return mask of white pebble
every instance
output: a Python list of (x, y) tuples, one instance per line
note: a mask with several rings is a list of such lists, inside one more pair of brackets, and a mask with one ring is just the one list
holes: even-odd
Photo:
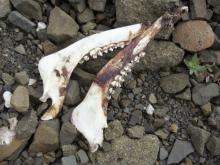
[(155, 109), (154, 108), (151, 104), (149, 104), (146, 109), (147, 114), (149, 115), (153, 115)]
[(11, 103), (11, 99), (12, 93), (9, 91), (5, 91), (3, 94), (3, 98), (5, 102), (5, 106), (6, 108), (10, 108), (11, 106), (10, 101)]
[(46, 25), (44, 22), (38, 22), (38, 25), (36, 31), (40, 31), (41, 30), (46, 29), (47, 26)]

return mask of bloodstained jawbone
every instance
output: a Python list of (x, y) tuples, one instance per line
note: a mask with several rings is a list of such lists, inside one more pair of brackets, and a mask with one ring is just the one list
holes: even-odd
[(146, 25), (140, 24), (136, 24), (134, 25), (128, 26), (120, 28), (110, 30), (92, 35), (81, 40), (57, 52), (42, 58), (39, 62), (38, 67), (43, 83), (43, 94), (40, 99), (42, 102), (46, 102), (47, 99), (50, 98), (52, 99), (52, 104), (48, 111), (40, 118), (43, 120), (48, 120), (52, 119), (57, 116), (63, 104), (65, 98), (66, 90), (67, 85), (72, 72), (78, 63), (89, 60), (89, 58), (97, 58), (97, 56), (101, 56), (109, 51), (111, 51), (115, 48), (119, 47), (123, 47), (130, 42), (133, 38), (137, 36)]
[(180, 7), (174, 15), (166, 14), (155, 21), (151, 26), (144, 30), (142, 32), (140, 35), (133, 39), (131, 43), (122, 50), (104, 66), (98, 74), (97, 73), (96, 79), (92, 84), (86, 96), (82, 102), (73, 110), (71, 120), (72, 124), (74, 124), (79, 132), (81, 132), (88, 141), (90, 146), (91, 151), (94, 152), (102, 145), (103, 139), (103, 129), (107, 127), (107, 117), (106, 115), (107, 111), (108, 101), (111, 97), (111, 95), (116, 87), (120, 87), (122, 82), (124, 81), (124, 78), (134, 65), (134, 64), (139, 62), (140, 58), (142, 58), (145, 54), (143, 51), (144, 49), (150, 41), (163, 27), (173, 25), (175, 21), (176, 17), (180, 17), (184, 13), (188, 11), (188, 7)]

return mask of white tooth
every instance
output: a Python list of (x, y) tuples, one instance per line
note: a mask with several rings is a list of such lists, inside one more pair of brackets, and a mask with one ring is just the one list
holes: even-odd
[(115, 80), (119, 80), (121, 76), (120, 75), (116, 75), (115, 78)]
[(94, 54), (93, 57), (95, 60), (97, 58), (97, 54)]
[(119, 77), (119, 81), (122, 82), (124, 82), (125, 81), (123, 77)]
[(121, 87), (121, 84), (118, 82), (116, 82), (116, 85), (117, 87)]
[(119, 46), (122, 48), (123, 48), (126, 46), (124, 45)]
[(99, 56), (102, 56), (103, 54), (100, 50), (98, 53)]
[(124, 67), (124, 70), (128, 71), (132, 69), (127, 65)]
[(84, 56), (84, 60), (87, 61), (89, 60), (89, 57), (88, 56)]
[(112, 94), (113, 90), (113, 88), (109, 88), (109, 93)]
[(112, 51), (114, 50), (113, 47), (110, 47), (109, 50)]
[(143, 57), (147, 54), (145, 52), (141, 52), (139, 55), (141, 57)]
[(106, 49), (105, 48), (104, 53), (108, 53), (108, 49)]
[(96, 50), (94, 48), (91, 52), (90, 50), (90, 56), (93, 56), (96, 52)]
[(137, 55), (134, 59), (135, 62), (139, 62), (140, 59)]
[(126, 76), (127, 74), (125, 71), (121, 70), (120, 73), (121, 75)]
[(111, 98), (110, 94), (108, 97), (107, 95), (107, 99), (110, 100)]
[(112, 86), (116, 86), (117, 82), (118, 81), (112, 81), (111, 85), (112, 83)]
[(130, 63), (128, 63), (127, 66), (131, 68), (134, 66)]

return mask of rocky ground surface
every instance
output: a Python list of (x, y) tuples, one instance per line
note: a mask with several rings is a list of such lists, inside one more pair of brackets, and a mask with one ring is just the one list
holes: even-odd
[[(155, 164), (159, 165), (172, 164), (190, 165), (195, 164), (216, 165), (220, 164), (220, 45), (220, 0), (185, 0), (181, 2), (175, 0), (63, 0), (0, 0), (0, 96), (6, 91), (13, 92), (10, 104), (7, 108), (2, 97), (0, 97), (0, 127), (9, 126), (8, 119), (17, 116), (18, 122), (16, 129), (16, 137), (10, 145), (0, 145), (0, 165), (45, 165), (50, 164), (75, 165), (79, 164), (118, 165), (136, 164), (151, 165)], [(42, 84), (37, 67), (38, 62), (41, 57), (58, 50), (88, 35), (101, 31), (121, 26), (155, 19), (175, 4), (182, 3), (189, 6), (190, 12), (175, 26), (175, 30), (169, 29), (163, 30), (149, 45), (146, 50), (147, 55), (135, 68), (121, 88), (119, 88), (110, 103), (108, 113), (108, 122), (109, 126), (104, 132), (105, 141), (102, 148), (92, 155), (89, 151), (87, 143), (70, 122), (70, 115), (75, 106), (81, 101), (89, 87), (95, 75), (115, 52), (97, 60), (92, 60), (76, 68), (69, 84), (67, 95), (63, 109), (58, 118), (50, 121), (41, 121), (40, 117), (50, 104), (50, 102), (42, 103), (38, 100), (42, 93)], [(37, 82), (29, 84), (33, 79)]]

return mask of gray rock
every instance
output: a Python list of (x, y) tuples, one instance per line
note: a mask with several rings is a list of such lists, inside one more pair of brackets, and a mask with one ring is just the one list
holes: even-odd
[(26, 71), (20, 71), (22, 72), (15, 73), (15, 80), (22, 85), (24, 85), (28, 84), (29, 80), (29, 77)]
[(16, 137), (20, 139), (23, 139), (30, 138), (33, 133), (35, 133), (36, 128), (38, 124), (38, 120), (37, 117), (36, 112), (32, 110), (29, 114), (27, 114), (19, 121), (17, 126), (16, 129)]
[(65, 105), (74, 105), (80, 101), (81, 100), (80, 93), (79, 83), (78, 82), (74, 80), (70, 80), (68, 85), (67, 90), (66, 96), (64, 102)]
[(155, 111), (154, 112), (155, 116), (159, 117), (160, 118), (164, 118), (167, 114), (169, 112), (169, 108), (165, 106), (155, 106)]
[(89, 159), (85, 151), (81, 149), (77, 152), (77, 155), (80, 161), (80, 163), (86, 163), (90, 160)]
[(210, 133), (209, 132), (198, 127), (190, 126), (188, 129), (189, 134), (192, 141), (193, 145), (195, 149), (198, 154), (203, 155), (205, 147), (205, 145), (208, 140), (210, 136)]
[(168, 156), (168, 151), (163, 147), (160, 148), (159, 157), (160, 160), (165, 160)]
[(75, 76), (80, 80), (78, 81), (84, 85), (91, 85), (91, 82), (95, 79), (95, 75), (89, 73), (79, 68), (75, 68), (73, 72)]
[(79, 29), (79, 27), (75, 20), (59, 8), (57, 7), (56, 7), (52, 10), (51, 10), (49, 18), (49, 24), (47, 30), (48, 37), (53, 41), (57, 43), (60, 43), (72, 38), (77, 35), (77, 33)]
[(10, 86), (10, 85), (14, 84), (15, 80), (14, 81), (14, 77), (13, 77), (7, 73), (2, 73), (2, 77), (1, 77), (3, 81), (5, 84)]
[(179, 73), (177, 74), (172, 74), (168, 76), (164, 77), (163, 76), (160, 80), (160, 87), (167, 93), (174, 94), (180, 92), (186, 88), (186, 87), (190, 87), (191, 86), (189, 80), (189, 78), (187, 74)]
[(41, 153), (46, 153), (51, 151), (55, 151), (59, 146), (59, 128), (60, 130), (59, 121), (57, 120), (52, 120), (48, 121), (42, 121), (38, 127), (34, 136), (34, 138), (29, 148), (29, 151), (34, 153), (43, 152)]
[(220, 154), (220, 138), (218, 137), (212, 136), (209, 140), (207, 144), (206, 143), (207, 148), (211, 154), (215, 156), (219, 156)]
[(119, 120), (115, 120), (115, 121), (109, 123), (108, 128), (105, 130), (104, 135), (106, 140), (112, 140), (118, 138), (122, 136), (124, 131), (123, 126), (122, 126), (120, 121)]
[(77, 165), (76, 157), (73, 155), (66, 157), (62, 157), (62, 165)]
[(156, 131), (155, 134), (156, 135), (161, 139), (163, 140), (167, 139), (168, 135), (169, 137), (169, 132), (167, 130), (163, 129), (160, 129)]
[(82, 31), (83, 33), (87, 33), (91, 30), (95, 29), (96, 25), (96, 23), (91, 22), (87, 22), (87, 23), (81, 26)]
[(194, 150), (192, 144), (186, 141), (182, 141), (177, 139), (174, 144), (170, 154), (168, 158), (167, 164), (179, 163), (182, 160), (188, 155), (193, 152), (194, 152)]
[(8, 0), (0, 0), (0, 5), (1, 3), (0, 8), (0, 18), (6, 17), (9, 13), (10, 13), (11, 9), (10, 1)]
[(135, 126), (131, 128), (128, 128), (127, 132), (129, 137), (131, 138), (135, 138), (139, 139), (143, 137), (145, 130), (146, 129), (142, 126)]
[(142, 112), (138, 110), (137, 110), (133, 112), (132, 112), (131, 116), (129, 120), (129, 125), (134, 126), (138, 124), (141, 124), (142, 120)]
[(77, 146), (73, 145), (64, 145), (63, 144), (62, 149), (63, 156), (68, 156), (76, 154), (77, 148)]
[(163, 28), (155, 37), (155, 39), (168, 40), (172, 34), (173, 30), (172, 27), (166, 27), (168, 28)]
[(215, 97), (219, 95), (219, 87), (218, 85), (214, 83), (209, 83), (211, 84), (199, 84), (195, 86), (192, 90), (192, 98), (195, 104), (202, 105), (203, 105), (209, 102), (211, 98)]
[(209, 4), (214, 7), (217, 6), (219, 6), (220, 5), (220, 1), (218, 0), (208, 0), (208, 4)]
[(20, 53), (18, 54), (26, 55), (26, 52), (24, 46), (21, 44), (19, 45), (16, 47), (15, 46), (15, 50), (14, 48), (15, 52)]
[(123, 164), (132, 165), (136, 164), (141, 165), (154, 165), (157, 159), (157, 155), (159, 150), (159, 141), (157, 137), (153, 135), (147, 135), (142, 138), (138, 140), (136, 139), (134, 140), (129, 138), (125, 136), (123, 136), (117, 139), (113, 140), (112, 145), (112, 150), (108, 152), (104, 153), (100, 152), (97, 153), (97, 163), (100, 165), (109, 165), (107, 164), (116, 165)]
[(90, 9), (97, 11), (103, 12), (105, 10), (106, 0), (88, 0), (88, 2)]
[(176, 93), (175, 97), (181, 99), (190, 101), (191, 99), (191, 90), (192, 89), (188, 88), (187, 89), (182, 92), (183, 93), (177, 94)]
[(174, 6), (172, 5), (178, 2), (178, 0), (165, 0), (167, 1), (161, 0), (154, 1), (150, 0), (138, 0), (140, 1), (129, 0), (123, 1), (125, 0), (116, 0), (116, 5), (115, 3), (116, 9), (116, 18), (117, 22), (124, 24), (131, 24), (135, 23), (144, 22), (155, 19), (162, 15), (163, 13), (167, 11), (169, 7)]
[(86, 7), (86, 3), (85, 0), (69, 0), (70, 4), (72, 5), (75, 10), (76, 11), (80, 13), (84, 11)]
[(95, 74), (99, 72), (102, 68), (108, 61), (108, 60), (100, 58), (96, 59), (92, 59), (83, 64), (83, 69), (84, 69), (90, 72), (91, 73)]
[(29, 93), (27, 88), (23, 86), (18, 86), (13, 93), (11, 99), (11, 104), (14, 109), (19, 112), (24, 112), (28, 111), (30, 103), (29, 98)]
[(191, 0), (190, 3), (190, 7), (191, 15), (192, 19), (202, 19), (200, 18), (206, 19), (208, 16), (206, 2), (206, 0)]
[(144, 68), (142, 69), (149, 69), (154, 70), (165, 67), (172, 67), (178, 65), (182, 60), (184, 55), (184, 51), (180, 48), (175, 45), (174, 43), (166, 41), (151, 41), (148, 45), (146, 49), (145, 48), (146, 55), (143, 59), (143, 61), (141, 64), (144, 66), (139, 65), (138, 67), (140, 66)]
[(36, 25), (36, 24), (25, 17), (18, 12), (17, 11), (13, 11), (9, 14), (8, 18), (9, 22), (25, 31), (29, 33), (30, 32), (33, 30)]
[(93, 11), (88, 8), (86, 8), (83, 12), (78, 14), (77, 17), (77, 18), (79, 22), (80, 23), (84, 23), (94, 20), (95, 18)]
[(15, 8), (21, 13), (29, 18), (32, 18), (37, 20), (41, 20), (42, 18), (42, 11), (41, 7), (38, 2), (37, 2), (33, 0), (10, 0), (12, 4), (14, 7)]
[(76, 126), (73, 126), (70, 122), (67, 122), (63, 123), (63, 124), (61, 128), (60, 135), (60, 141), (61, 145), (65, 145), (70, 144), (73, 142), (77, 135), (77, 131), (75, 127)]

